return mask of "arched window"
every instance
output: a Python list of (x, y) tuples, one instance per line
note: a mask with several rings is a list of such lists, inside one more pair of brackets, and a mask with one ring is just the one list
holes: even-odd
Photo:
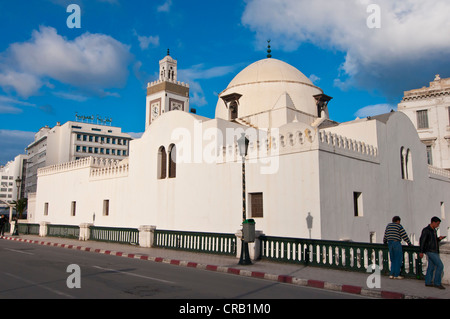
[(167, 176), (167, 155), (164, 147), (162, 145), (159, 149), (158, 153), (157, 174), (158, 179), (165, 179)]
[(401, 147), (400, 153), (401, 159), (401, 175), (402, 179), (406, 179), (406, 152), (404, 148), (405, 147)]
[(408, 149), (406, 155), (406, 171), (407, 177), (405, 177), (409, 180), (413, 180), (413, 172), (412, 153), (410, 149)]
[(172, 144), (169, 148), (169, 178), (176, 178), (176, 145)]
[(400, 152), (401, 158), (401, 173), (402, 179), (409, 180), (413, 180), (413, 174), (412, 157), (412, 153), (410, 149), (406, 149), (402, 147)]

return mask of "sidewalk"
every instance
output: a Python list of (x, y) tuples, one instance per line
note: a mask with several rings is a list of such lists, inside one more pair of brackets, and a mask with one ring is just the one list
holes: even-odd
[(28, 235), (23, 235), (12, 237), (5, 236), (2, 240), (9, 240), (32, 244), (37, 244), (84, 251), (118, 256), (128, 258), (135, 258), (152, 262), (161, 262), (174, 265), (228, 273), (236, 275), (253, 277), (291, 284), (344, 292), (376, 298), (395, 299), (450, 299), (450, 285), (445, 291), (432, 287), (425, 287), (424, 281), (411, 279), (395, 280), (382, 276), (380, 289), (369, 289), (366, 283), (370, 274), (343, 271), (264, 261), (255, 261), (253, 265), (245, 266), (238, 265), (238, 259), (231, 257), (162, 249), (152, 248), (142, 248), (138, 246), (90, 241), (84, 242), (63, 238), (43, 237)]

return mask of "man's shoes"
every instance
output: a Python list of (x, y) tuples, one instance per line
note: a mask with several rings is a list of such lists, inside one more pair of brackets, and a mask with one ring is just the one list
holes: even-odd
[(399, 277), (394, 277), (394, 279), (401, 280), (405, 278), (402, 276), (397, 276)]
[(435, 286), (433, 287), (443, 290), (447, 289), (443, 286), (441, 285), (436, 286), (438, 285)]
[(389, 277), (390, 279), (394, 279), (394, 276), (390, 275)]
[(425, 284), (426, 287), (436, 287), (432, 284)]

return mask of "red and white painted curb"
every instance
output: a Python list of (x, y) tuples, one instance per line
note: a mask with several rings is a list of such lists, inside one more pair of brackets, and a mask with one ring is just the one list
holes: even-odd
[(67, 244), (62, 244), (35, 240), (31, 240), (13, 237), (3, 237), (4, 240), (16, 241), (33, 244), (71, 249), (82, 251), (91, 252), (114, 256), (143, 260), (205, 270), (210, 271), (214, 271), (231, 274), (256, 278), (307, 287), (323, 289), (340, 292), (375, 298), (390, 299), (429, 299), (427, 298), (407, 295), (402, 293), (370, 289), (362, 287), (342, 284), (338, 284), (317, 280), (303, 279), (286, 275), (278, 275), (223, 266), (210, 265), (173, 259), (158, 257), (152, 257), (147, 255), (126, 253), (114, 251)]

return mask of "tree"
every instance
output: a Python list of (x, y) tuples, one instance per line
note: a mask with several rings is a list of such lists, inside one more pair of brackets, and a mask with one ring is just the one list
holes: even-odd
[(18, 214), (18, 219), (22, 219), (23, 215), (23, 212), (26, 210), (27, 206), (27, 200), (26, 198), (22, 198), (17, 201), (13, 201), (12, 204), (15, 206), (17, 214)]

